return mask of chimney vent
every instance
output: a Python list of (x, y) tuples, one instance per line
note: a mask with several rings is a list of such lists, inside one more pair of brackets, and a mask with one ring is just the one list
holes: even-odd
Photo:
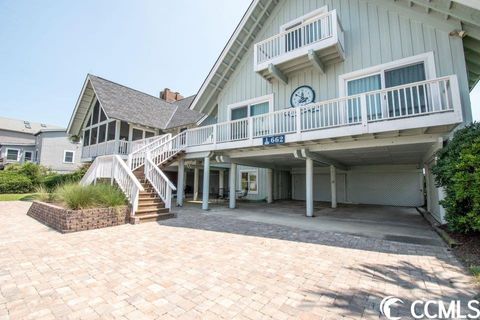
[(168, 102), (174, 102), (180, 100), (184, 98), (180, 93), (171, 91), (169, 88), (165, 88), (164, 90), (160, 92), (160, 98)]

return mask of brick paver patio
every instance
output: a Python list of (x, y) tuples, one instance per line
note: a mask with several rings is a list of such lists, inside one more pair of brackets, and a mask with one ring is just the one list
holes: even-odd
[(459, 298), (467, 301), (477, 294), (472, 279), (445, 247), (413, 245), (326, 232), (306, 232), (296, 229), (209, 216), (198, 212), (186, 211), (180, 213), (178, 218), (164, 222), (122, 226), (70, 234), (59, 234), (25, 215), (30, 203), (20, 202), (0, 202), (1, 223), (0, 228), (0, 319), (168, 319), (172, 318), (187, 319), (282, 319), (293, 318), (316, 319), (379, 319), (379, 301), (387, 295), (397, 296), (407, 301), (417, 298), (446, 299)]

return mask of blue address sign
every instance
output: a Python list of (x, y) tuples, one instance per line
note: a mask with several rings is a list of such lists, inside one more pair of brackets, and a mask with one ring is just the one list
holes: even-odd
[(273, 136), (263, 137), (263, 145), (284, 144), (282, 143), (285, 143), (285, 135), (275, 135), (277, 136)]

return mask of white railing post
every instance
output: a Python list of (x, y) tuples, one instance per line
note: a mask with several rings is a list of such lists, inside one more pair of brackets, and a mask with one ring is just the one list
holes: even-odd
[(213, 141), (212, 141), (214, 145), (216, 145), (217, 137), (217, 125), (214, 125), (213, 128)]
[(296, 115), (295, 119), (296, 123), (296, 131), (297, 133), (301, 133), (301, 107), (297, 107), (295, 111), (296, 111)]
[(365, 129), (366, 132), (368, 132), (368, 118), (367, 103), (366, 94), (362, 94), (360, 97), (360, 102), (361, 120), (362, 124)]
[(247, 138), (251, 140), (253, 139), (253, 118), (251, 117), (249, 117), (247, 123), (247, 128), (248, 136)]

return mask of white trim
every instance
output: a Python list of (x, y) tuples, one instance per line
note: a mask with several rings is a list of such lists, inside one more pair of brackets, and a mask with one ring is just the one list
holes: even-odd
[(247, 196), (249, 194), (258, 194), (259, 192), (259, 180), (258, 169), (254, 168), (252, 169), (244, 169), (238, 170), (238, 180), (237, 178), (238, 184), (238, 188), (243, 191), (242, 188), (242, 184), (241, 186), (242, 180), (241, 182), (242, 173), (246, 173), (245, 172), (249, 174), (247, 184), (250, 184), (250, 173), (253, 173), (256, 177), (256, 191), (251, 191), (249, 188)]
[(228, 120), (226, 121), (231, 121), (232, 110), (235, 109), (242, 107), (247, 107), (247, 118), (250, 117), (250, 106), (252, 105), (259, 104), (264, 102), (268, 102), (269, 104), (269, 113), (273, 112), (274, 110), (274, 96), (273, 94), (270, 94), (254, 98), (239, 102), (231, 104), (227, 106), (228, 116)]
[[(63, 157), (63, 163), (68, 164), (73, 164), (75, 161), (75, 151), (71, 150), (64, 150)], [(65, 157), (67, 152), (71, 152), (72, 154), (72, 160), (71, 162), (65, 161)]]
[(322, 7), (321, 7), (310, 12), (304, 15), (294, 19), (280, 26), (280, 32), (284, 32), (287, 28), (291, 27), (296, 24), (300, 25), (305, 23), (306, 21), (328, 12), (328, 6), (326, 5)]
[[(5, 159), (8, 163), (8, 161), (12, 161), (19, 162), (21, 157), (21, 149), (15, 148), (6, 148), (5, 151)], [(17, 151), (17, 158), (16, 160), (8, 159), (8, 152), (9, 150), (13, 150)]]
[(376, 74), (380, 74), (382, 83), (382, 89), (385, 88), (385, 84), (384, 75), (385, 71), (422, 62), (424, 63), (426, 80), (433, 79), (437, 78), (436, 73), (436, 68), (435, 63), (434, 54), (432, 51), (425, 53), (397, 60), (363, 69), (343, 74), (339, 76), (339, 97), (345, 97), (347, 93), (346, 86), (347, 82), (353, 80)]

